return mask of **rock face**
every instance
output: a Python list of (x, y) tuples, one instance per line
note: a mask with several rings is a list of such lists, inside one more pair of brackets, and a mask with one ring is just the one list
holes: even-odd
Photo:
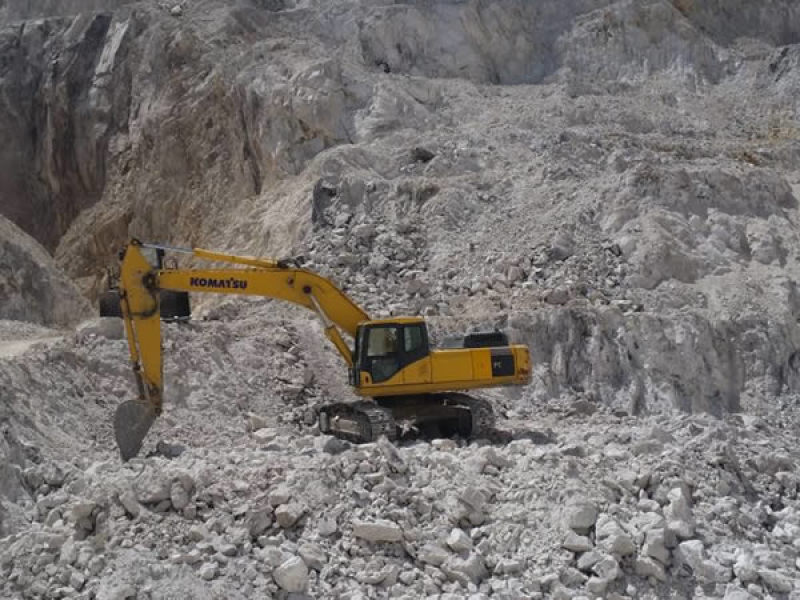
[(0, 215), (0, 319), (9, 319), (61, 326), (73, 324), (89, 314), (88, 303), (82, 298), (71, 280), (58, 268), (50, 255), (32, 238)]
[[(127, 25), (112, 22), (110, 14), (87, 14), (81, 16), (49, 19), (22, 26), (7, 26), (0, 33), (0, 50), (5, 58), (0, 69), (3, 93), (0, 134), (19, 143), (4, 144), (0, 154), (0, 162), (5, 165), (0, 180), (3, 214), (32, 235), (52, 253), (76, 215), (99, 199), (103, 191), (111, 137), (120, 127), (128, 127), (129, 77), (119, 63), (126, 50)], [(12, 15), (27, 14), (12, 5), (8, 8)], [(43, 6), (38, 12), (50, 12)]]
[(131, 4), (133, 0), (5, 0), (1, 9), (4, 20), (9, 22), (85, 14), (115, 10), (127, 4)]

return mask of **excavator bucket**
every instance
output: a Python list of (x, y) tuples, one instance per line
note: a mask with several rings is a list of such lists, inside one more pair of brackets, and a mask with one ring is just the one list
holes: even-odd
[(114, 421), (114, 428), (116, 441), (122, 460), (125, 462), (137, 455), (148, 432), (157, 417), (157, 412), (152, 405), (141, 400), (129, 400), (119, 405), (116, 411)]

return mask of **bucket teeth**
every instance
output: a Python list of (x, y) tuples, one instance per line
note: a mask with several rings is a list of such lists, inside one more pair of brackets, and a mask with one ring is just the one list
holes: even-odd
[(114, 429), (116, 441), (122, 460), (127, 461), (136, 456), (141, 448), (143, 441), (157, 416), (155, 409), (148, 403), (138, 400), (130, 400), (119, 405), (116, 411), (114, 421)]

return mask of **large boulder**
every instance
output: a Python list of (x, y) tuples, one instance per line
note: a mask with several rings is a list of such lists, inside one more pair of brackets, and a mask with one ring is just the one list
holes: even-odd
[(0, 318), (34, 322), (47, 325), (64, 326), (72, 324), (87, 316), (90, 311), (89, 303), (82, 297), (73, 283), (56, 265), (53, 259), (41, 245), (4, 217), (0, 216)]

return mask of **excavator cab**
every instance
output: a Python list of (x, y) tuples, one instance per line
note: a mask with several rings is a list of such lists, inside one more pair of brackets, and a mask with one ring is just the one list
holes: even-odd
[(360, 388), (361, 383), (376, 384), (390, 380), (408, 366), (427, 357), (430, 352), (428, 333), (424, 320), (420, 318), (405, 318), (401, 320), (385, 320), (368, 322), (359, 326), (356, 334), (354, 358), (354, 365), (350, 371), (350, 384)]

